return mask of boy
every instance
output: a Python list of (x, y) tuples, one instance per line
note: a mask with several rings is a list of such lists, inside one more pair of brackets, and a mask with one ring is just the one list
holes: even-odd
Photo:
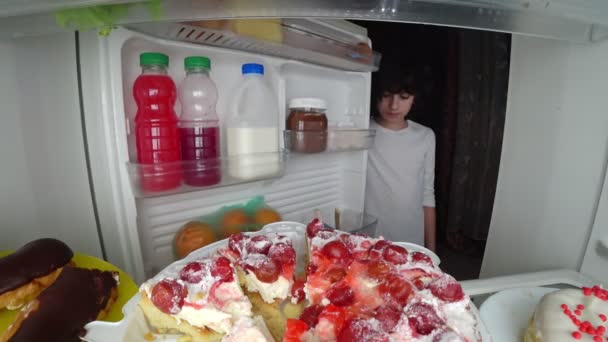
[(402, 241), (423, 245), (431, 250), (435, 251), (435, 235), (436, 231), (434, 185), (435, 147), (435, 136), (432, 130), (407, 118), (415, 101), (416, 88), (413, 75), (409, 74), (403, 77), (381, 80), (379, 96), (375, 99), (377, 112), (374, 116), (370, 125), (376, 132), (374, 148), (369, 150), (365, 210), (378, 218), (378, 234), (392, 241)]

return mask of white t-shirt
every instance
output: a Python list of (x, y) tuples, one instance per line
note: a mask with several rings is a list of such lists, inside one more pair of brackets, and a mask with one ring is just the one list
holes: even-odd
[(392, 241), (404, 241), (424, 245), (424, 214), (423, 207), (435, 207), (434, 185), (435, 151), (435, 136), (432, 130), (408, 119), (408, 127), (398, 131), (391, 130), (383, 127), (372, 121), (370, 127), (376, 130), (375, 145), (368, 153), (365, 211), (378, 218), (378, 234)]

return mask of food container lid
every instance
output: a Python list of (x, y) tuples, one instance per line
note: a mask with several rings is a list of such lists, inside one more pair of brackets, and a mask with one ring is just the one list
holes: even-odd
[(288, 105), (290, 109), (295, 108), (309, 108), (325, 110), (327, 107), (326, 101), (322, 99), (318, 98), (294, 98), (289, 101), (289, 105)]

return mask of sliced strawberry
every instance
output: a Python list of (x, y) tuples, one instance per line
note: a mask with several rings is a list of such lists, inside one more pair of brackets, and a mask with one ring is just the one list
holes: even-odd
[(204, 265), (198, 262), (190, 262), (184, 267), (180, 270), (179, 275), (180, 279), (190, 283), (197, 283), (201, 281), (203, 277), (205, 272)]
[(291, 290), (291, 296), (296, 299), (297, 303), (299, 303), (305, 299), (305, 294), (304, 289), (305, 281), (301, 279), (296, 279), (293, 284)]
[(353, 289), (346, 283), (342, 282), (343, 283), (338, 283), (333, 286), (328, 290), (326, 294), (329, 301), (334, 305), (342, 307), (351, 305), (354, 302), (355, 296)]
[(437, 329), (443, 326), (444, 322), (440, 319), (435, 310), (431, 305), (420, 302), (409, 305), (405, 312), (410, 326), (415, 334), (421, 335), (428, 335)]
[(410, 284), (405, 280), (394, 274), (389, 274), (381, 284), (380, 283), (379, 289), (380, 293), (393, 299), (399, 306), (399, 307), (403, 307), (407, 303), (409, 298), (412, 294), (412, 288)]
[(364, 319), (359, 318), (357, 319), (349, 320), (338, 336), (337, 342), (388, 342), (389, 340), (388, 336), (382, 332), (376, 329), (376, 327), (369, 321)]
[(269, 238), (263, 235), (258, 235), (251, 238), (246, 245), (246, 249), (248, 253), (255, 253), (260, 254), (267, 255), (272, 244)]
[(414, 263), (423, 263), (428, 265), (433, 266), (433, 262), (431, 258), (427, 254), (420, 252), (413, 252), (411, 255), (411, 261)]
[[(286, 323), (286, 330), (283, 338), (283, 342), (301, 342), (303, 335), (309, 330), (309, 326), (303, 321), (298, 319), (288, 319)], [(247, 341), (242, 341), (245, 342)]]
[(392, 268), (391, 265), (381, 260), (371, 260), (368, 265), (367, 272), (368, 276), (376, 280), (382, 281), (390, 272)]
[(331, 329), (328, 335), (335, 338), (340, 332), (343, 328), (346, 318), (346, 312), (343, 308), (330, 304), (328, 304), (319, 315), (317, 326), (317, 332), (320, 326), (325, 325), (327, 329)]
[(171, 314), (175, 314), (180, 311), (184, 303), (184, 299), (188, 294), (188, 289), (176, 280), (170, 279), (163, 279), (153, 287), (151, 295), (151, 300), (157, 308), (166, 313)]
[(351, 236), (350, 234), (342, 234), (338, 237), (348, 248), (348, 249), (352, 251), (354, 249), (355, 245), (356, 244), (352, 241)]
[(386, 304), (377, 308), (374, 313), (374, 317), (379, 321), (382, 328), (385, 332), (390, 333), (397, 324), (400, 318), (401, 314), (400, 310), (390, 305)]
[(323, 307), (319, 305), (313, 305), (304, 309), (302, 313), (299, 318), (299, 319), (305, 323), (310, 327), (312, 327), (316, 326), (318, 322), (319, 316), (323, 309)]
[(369, 251), (369, 258), (372, 260), (377, 260), (383, 257), (382, 256), (382, 255), (384, 248), (390, 245), (390, 242), (389, 242), (385, 240), (379, 240), (373, 245)]
[(407, 257), (408, 253), (406, 249), (400, 246), (394, 245), (390, 245), (385, 247), (382, 253), (384, 259), (389, 262), (398, 265), (403, 264), (407, 262)]
[(464, 293), (459, 283), (452, 277), (446, 274), (445, 274), (431, 283), (429, 287), (432, 293), (438, 298), (443, 301), (448, 302), (454, 302), (462, 300), (464, 297)]
[(338, 266), (339, 267), (335, 267), (331, 268), (325, 273), (324, 278), (328, 280), (329, 282), (334, 283), (338, 282), (343, 279), (346, 275), (346, 271), (342, 268)]

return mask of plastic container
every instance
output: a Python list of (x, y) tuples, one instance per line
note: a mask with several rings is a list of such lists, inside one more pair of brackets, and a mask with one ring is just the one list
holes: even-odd
[[(134, 195), (139, 198), (154, 197), (172, 194), (196, 191), (203, 189), (199, 186), (192, 186), (184, 183), (180, 186), (162, 191), (149, 191), (142, 182), (152, 176), (165, 177), (169, 177), (173, 176), (172, 172), (191, 172), (210, 174), (211, 173), (219, 173), (221, 181), (212, 185), (205, 186), (205, 188), (210, 188), (271, 179), (282, 176), (284, 172), (286, 155), (282, 152), (270, 152), (268, 153), (257, 153), (246, 155), (238, 155), (230, 157), (226, 156), (211, 160), (180, 161), (172, 164), (175, 165), (164, 164), (161, 169), (155, 165), (151, 165), (132, 163), (127, 164), (128, 171)], [(238, 168), (257, 171), (249, 174), (251, 177), (245, 179), (231, 176), (229, 170)]]
[(180, 165), (180, 141), (177, 123), (178, 119), (173, 109), (176, 97), (176, 88), (174, 82), (167, 74), (169, 60), (168, 56), (160, 53), (148, 52), (140, 54), (140, 64), (142, 68), (142, 73), (135, 81), (133, 88), (133, 95), (138, 107), (135, 120), (137, 159), (139, 163), (144, 165), (145, 171), (141, 175), (141, 187), (146, 191), (165, 191), (178, 187), (181, 183), (182, 175)]
[(263, 167), (254, 168), (252, 161), (248, 160), (248, 155), (259, 153), (279, 152), (279, 140), (278, 122), (279, 114), (277, 104), (277, 97), (264, 79), (264, 66), (260, 64), (250, 63), (241, 65), (243, 78), (240, 86), (236, 89), (229, 119), (227, 125), (227, 148), (228, 156), (240, 156), (239, 162), (229, 165), (229, 173), (231, 177), (239, 178), (245, 180), (275, 174), (279, 171), (279, 160), (270, 155)]
[(374, 144), (375, 130), (357, 129), (330, 129), (326, 132), (303, 131), (294, 131), (288, 130), (284, 131), (284, 136), (285, 148), (292, 152), (300, 153), (301, 151), (298, 145), (303, 141), (310, 141), (327, 139), (327, 145), (324, 152), (340, 152), (364, 150), (371, 148)]
[(327, 130), (328, 122), (325, 113), (327, 106), (325, 100), (314, 98), (296, 98), (289, 101), (289, 114), (286, 121), (286, 129), (292, 131), (290, 142), (290, 150), (301, 153), (316, 153), (325, 151), (327, 144)]
[[(191, 167), (183, 170), (184, 181), (187, 185), (199, 187), (215, 185), (221, 181), (221, 171), (219, 167), (220, 148), (219, 118), (216, 113), (216, 106), (218, 95), (216, 86), (209, 76), (211, 62), (209, 58), (201, 56), (191, 56), (185, 58), (184, 63), (186, 76), (179, 86), (179, 95), (182, 111), (179, 123), (179, 127), (181, 142), (181, 151), (182, 161), (191, 162)], [(214, 167), (216, 163), (218, 167)]]

